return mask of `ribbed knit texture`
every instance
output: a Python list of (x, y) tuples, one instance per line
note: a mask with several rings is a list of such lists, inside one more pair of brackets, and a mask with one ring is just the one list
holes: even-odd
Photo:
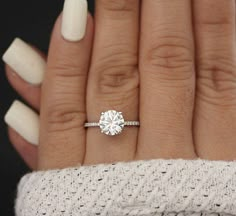
[(94, 166), (84, 166), (77, 168), (71, 168), (60, 170), (56, 170), (31, 173), (23, 177), (18, 187), (18, 197), (16, 201), (16, 216), (23, 216), (110, 216), (136, 216), (193, 215), (197, 216), (204, 215), (236, 215), (236, 162), (212, 161), (208, 161), (200, 160), (160, 160), (138, 161), (125, 163), (107, 164), (102, 164)]

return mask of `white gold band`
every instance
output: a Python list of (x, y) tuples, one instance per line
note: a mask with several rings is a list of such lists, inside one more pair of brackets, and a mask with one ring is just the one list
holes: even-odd
[[(125, 121), (124, 124), (124, 126), (140, 126), (140, 122), (138, 121)], [(100, 126), (99, 122), (88, 122), (84, 124), (84, 127), (100, 127)]]

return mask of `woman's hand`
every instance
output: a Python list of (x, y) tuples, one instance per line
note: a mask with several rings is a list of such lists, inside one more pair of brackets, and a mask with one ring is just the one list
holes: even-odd
[[(65, 40), (61, 34), (62, 17), (58, 18), (53, 31), (45, 76), (42, 88), (30, 85), (17, 76), (13, 76), (12, 69), (7, 65), (7, 72), (8, 78), (13, 87), (40, 113), (40, 141), (38, 149), (27, 142), (11, 129), (9, 131), (11, 141), (29, 165), (33, 168), (45, 169), (60, 168), (82, 164), (92, 164), (158, 158), (185, 158), (192, 159), (198, 157), (205, 159), (222, 160), (231, 160), (236, 158), (235, 142), (236, 138), (236, 90), (235, 86), (236, 64), (236, 52), (235, 41), (236, 35), (235, 0), (197, 0), (193, 1), (185, 0), (146, 0), (141, 2), (137, 0), (97, 0), (95, 19), (88, 15), (87, 30), (82, 40), (75, 42)], [(101, 134), (99, 128), (84, 129), (84, 122), (98, 122), (101, 112), (113, 109), (123, 112), (126, 120), (140, 120), (140, 128), (134, 127), (126, 128), (119, 136), (111, 137)], [(66, 0), (67, 4), (77, 0)], [(36, 159), (38, 154), (38, 166)]]

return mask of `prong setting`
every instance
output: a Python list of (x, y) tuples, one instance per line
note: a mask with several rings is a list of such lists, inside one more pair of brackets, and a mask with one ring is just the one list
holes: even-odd
[(102, 113), (100, 118), (99, 125), (100, 128), (102, 133), (107, 134), (105, 135), (113, 136), (117, 135), (121, 133), (125, 125), (124, 117), (123, 116), (121, 112), (118, 112), (114, 110), (109, 110), (107, 111)]

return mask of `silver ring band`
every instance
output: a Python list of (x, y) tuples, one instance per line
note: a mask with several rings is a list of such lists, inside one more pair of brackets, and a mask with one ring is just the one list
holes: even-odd
[[(124, 126), (140, 126), (140, 122), (138, 121), (125, 121), (124, 124)], [(85, 123), (84, 127), (100, 127), (100, 123), (98, 122), (89, 122)]]

